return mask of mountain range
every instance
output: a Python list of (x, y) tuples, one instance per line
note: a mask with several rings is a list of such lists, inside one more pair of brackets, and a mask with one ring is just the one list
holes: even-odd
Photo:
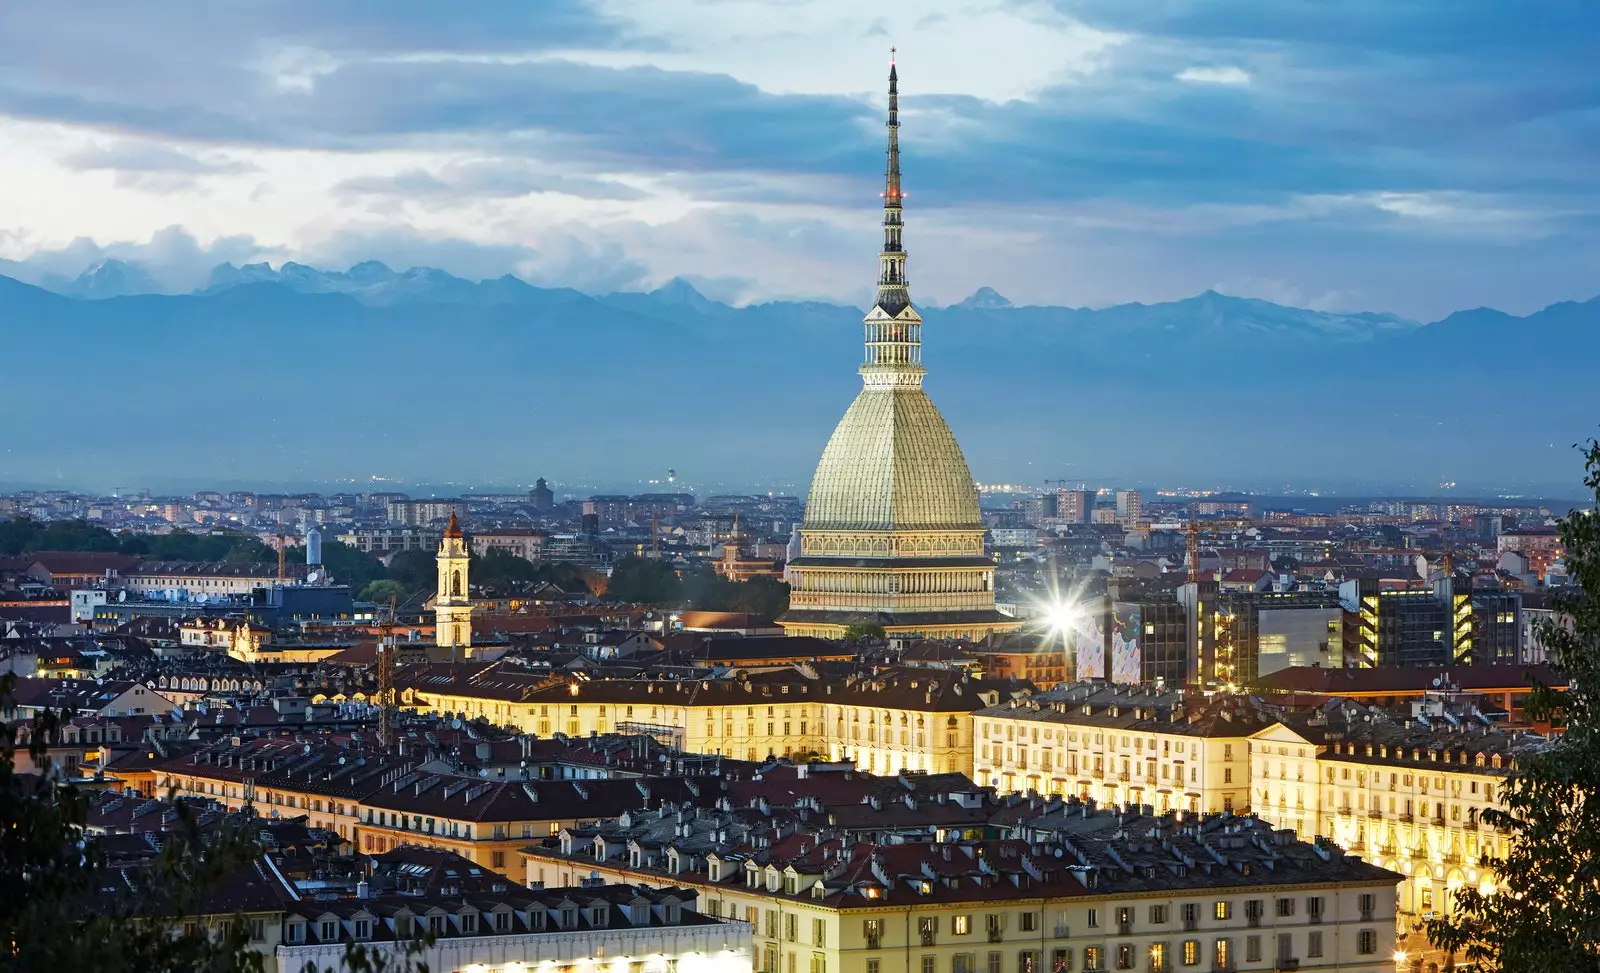
[[(473, 282), (430, 267), (396, 271), (374, 260), (334, 272), (300, 264), (219, 266), (196, 292), (169, 295), (138, 265), (105, 259), (74, 279), (40, 279), (41, 287), (0, 276), (0, 318), (11, 354), (12, 435), (0, 447), (0, 481), (62, 477), (97, 483), (140, 476), (292, 479), (384, 475), (509, 482), (582, 474), (628, 481), (674, 467), (706, 482), (804, 484), (825, 439), (857, 388), (861, 309), (823, 302), (782, 301), (735, 307), (707, 298), (682, 278), (648, 293), (593, 294), (531, 285), (511, 275)], [(1077, 479), (1097, 483), (1308, 484), (1344, 489), (1453, 481), (1503, 488), (1577, 481), (1577, 461), (1567, 445), (1593, 434), (1600, 401), (1587, 372), (1600, 358), (1600, 300), (1557, 304), (1521, 318), (1483, 307), (1420, 323), (1383, 313), (1330, 313), (1208, 292), (1184, 300), (1093, 309), (1015, 305), (988, 287), (952, 306), (923, 308), (928, 387), (956, 431), (979, 480)]]

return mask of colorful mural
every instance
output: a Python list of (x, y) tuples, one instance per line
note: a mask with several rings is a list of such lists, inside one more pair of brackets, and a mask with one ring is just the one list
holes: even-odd
[(1116, 683), (1135, 684), (1141, 681), (1142, 672), (1140, 646), (1142, 619), (1140, 607), (1137, 603), (1118, 602), (1114, 605), (1111, 640), (1111, 680)]
[(1078, 613), (1074, 619), (1072, 635), (1076, 657), (1076, 679), (1106, 678), (1105, 634), (1101, 611), (1097, 608)]

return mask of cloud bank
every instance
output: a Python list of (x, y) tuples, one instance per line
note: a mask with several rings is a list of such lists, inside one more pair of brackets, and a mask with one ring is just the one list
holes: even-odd
[(0, 140), (8, 149), (0, 191), (0, 273), (73, 275), (105, 256), (136, 257), (167, 286), (179, 289), (220, 259), (429, 261), (466, 276), (513, 272), (540, 283), (647, 287), (683, 274), (745, 301), (787, 296), (859, 299), (874, 277), (876, 195), (882, 161), (882, 82), (889, 46), (899, 47), (914, 294), (931, 304), (955, 300), (988, 283), (1018, 302), (1090, 305), (1178, 298), (1224, 281), (1348, 309), (1384, 309), (1423, 319), (1481, 303), (1521, 311), (1594, 293), (1600, 207), (1591, 169), (1600, 141), (1600, 75), (1587, 66), (1600, 42), (1600, 11), (1565, 2), (1528, 13), (1490, 0), (1403, 5), (1367, 0), (1333, 6), (1293, 0), (990, 2), (934, 0), (895, 16), (846, 0), (790, 0), (782, 10), (701, 0), (494, 1), (461, 11), (424, 3), (291, 2), (229, 8), (154, 3), (0, 6)]

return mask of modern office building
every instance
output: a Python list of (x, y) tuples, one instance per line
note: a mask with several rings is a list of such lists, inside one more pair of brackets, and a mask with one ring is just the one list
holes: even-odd
[(1358, 667), (1391, 666), (1443, 666), (1452, 663), (1455, 642), (1452, 605), (1433, 588), (1384, 588), (1371, 579), (1357, 579), (1340, 584), (1340, 600), (1344, 615), (1342, 624), (1345, 665)]
[(1330, 592), (1301, 592), (1221, 592), (1216, 601), (1214, 624), (1216, 657), (1229, 660), (1235, 685), (1251, 685), (1259, 676), (1293, 666), (1342, 666), (1344, 612), (1336, 595)]

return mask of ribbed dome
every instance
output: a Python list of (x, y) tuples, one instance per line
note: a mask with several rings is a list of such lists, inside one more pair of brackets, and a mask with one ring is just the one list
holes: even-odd
[(920, 386), (866, 386), (847, 410), (824, 450), (810, 488), (803, 526), (811, 529), (982, 528), (977, 491), (959, 445), (936, 407)]

